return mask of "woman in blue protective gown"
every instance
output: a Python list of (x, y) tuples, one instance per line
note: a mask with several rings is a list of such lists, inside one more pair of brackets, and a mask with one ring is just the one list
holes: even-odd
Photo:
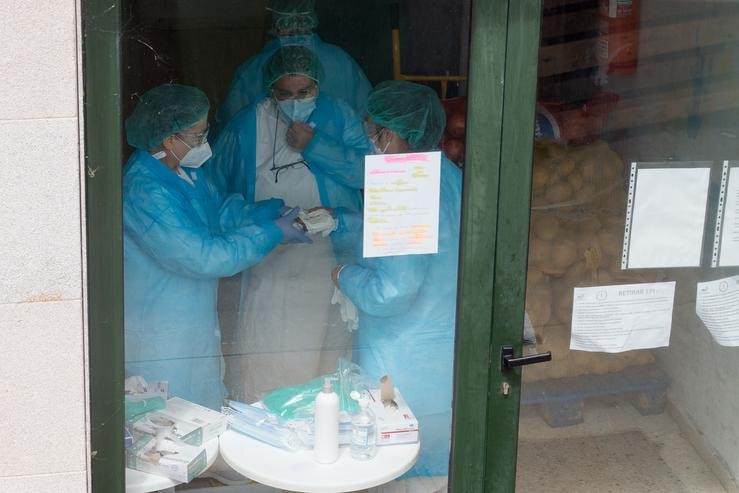
[[(364, 157), (370, 150), (370, 144), (364, 133), (361, 120), (347, 104), (323, 94), (322, 88), (327, 75), (315, 54), (303, 46), (285, 46), (274, 52), (264, 65), (262, 97), (235, 116), (219, 136), (215, 146), (215, 158), (207, 165), (214, 179), (224, 191), (242, 193), (249, 202), (276, 197), (305, 210), (321, 207), (361, 211), (361, 189), (364, 177)], [(239, 315), (232, 348), (227, 355), (227, 385), (234, 398), (248, 402), (259, 399), (267, 392), (286, 385), (297, 384), (334, 370), (339, 357), (347, 356), (351, 347), (351, 339), (337, 307), (331, 304), (334, 287), (327, 273), (346, 254), (337, 238), (315, 235), (311, 245), (287, 245), (276, 248), (270, 256), (243, 275)]]
[(214, 409), (220, 408), (224, 394), (220, 337), (216, 306), (218, 278), (234, 274), (258, 262), (280, 242), (305, 241), (306, 237), (292, 225), (296, 212), (282, 215), (283, 203), (277, 199), (249, 205), (238, 195), (225, 196), (209, 183), (200, 167), (211, 155), (207, 137), (208, 98), (198, 88), (169, 83), (152, 89), (142, 95), (135, 109), (125, 123), (127, 140), (136, 150), (125, 166), (123, 175), (125, 368), (129, 376), (139, 375), (150, 381), (169, 381), (169, 396), (177, 396)]
[(314, 0), (269, 0), (266, 7), (271, 13), (274, 39), (267, 42), (260, 53), (250, 58), (237, 69), (233, 77), (227, 96), (217, 115), (219, 130), (240, 110), (261, 98), (263, 88), (261, 83), (264, 64), (275, 51), (282, 46), (296, 44), (306, 46), (316, 54), (326, 73), (332, 74), (321, 86), (322, 93), (344, 101), (359, 114), (363, 114), (366, 97), (372, 87), (362, 70), (352, 57), (339, 47), (322, 41), (320, 37), (312, 31), (317, 27), (318, 21), (314, 8)]
[[(434, 254), (363, 258), (335, 267), (331, 274), (338, 287), (356, 306), (359, 312), (359, 326), (356, 337), (354, 360), (373, 378), (389, 375), (419, 420), (421, 451), (419, 460), (406, 476), (446, 476), (448, 469), (451, 429), (453, 358), (462, 177), (459, 169), (442, 154), (441, 169), (438, 253)], [(367, 103), (367, 132), (374, 144), (376, 153), (396, 153), (436, 150), (445, 125), (445, 115), (436, 93), (428, 87), (403, 81), (390, 81), (379, 84), (370, 94)], [(357, 215), (339, 213), (339, 231), (356, 228)]]

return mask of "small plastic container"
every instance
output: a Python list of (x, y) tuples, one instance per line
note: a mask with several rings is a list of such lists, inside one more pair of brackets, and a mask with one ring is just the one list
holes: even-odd
[(367, 460), (371, 459), (376, 455), (377, 449), (377, 437), (376, 416), (369, 407), (369, 400), (366, 395), (362, 396), (356, 391), (352, 391), (350, 395), (353, 399), (357, 400), (360, 406), (359, 410), (352, 418), (352, 435), (350, 447), (350, 453), (351, 457), (357, 460)]

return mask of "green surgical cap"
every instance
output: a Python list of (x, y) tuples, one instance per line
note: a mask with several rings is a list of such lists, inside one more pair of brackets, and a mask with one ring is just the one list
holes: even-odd
[(293, 33), (300, 32), (309, 32), (315, 29), (318, 24), (318, 20), (315, 10), (315, 0), (269, 0), (266, 9), (272, 12), (272, 22), (274, 30), (285, 30)]
[(289, 75), (301, 75), (310, 78), (320, 85), (324, 78), (324, 69), (318, 57), (309, 49), (303, 46), (297, 45), (288, 45), (280, 48), (273, 53), (266, 62), (263, 68), (263, 80), (264, 88), (269, 90), (275, 82), (284, 76)]
[(429, 151), (437, 148), (446, 124), (446, 115), (435, 91), (426, 86), (406, 81), (393, 80), (380, 83), (370, 92), (367, 102), (367, 111), (373, 122), (379, 126), (388, 128), (404, 139), (412, 150)]
[(210, 105), (207, 97), (199, 88), (176, 84), (165, 84), (149, 90), (141, 96), (135, 109), (125, 122), (127, 141), (133, 147), (146, 150), (154, 149), (162, 143), (165, 138), (192, 126), (208, 114)]

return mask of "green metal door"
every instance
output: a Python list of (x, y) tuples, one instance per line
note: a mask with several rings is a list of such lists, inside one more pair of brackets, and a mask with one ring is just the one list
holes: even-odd
[[(504, 344), (513, 344), (518, 352), (520, 348), (528, 221), (529, 184), (538, 47), (540, 5), (538, 0), (473, 2), (470, 78), (468, 161), (466, 165), (460, 288), (458, 307), (458, 366), (455, 384), (457, 402), (453, 448), (453, 483), (456, 491), (506, 492), (514, 489), (519, 387), (519, 373), (502, 374), (499, 365), (499, 347)], [(503, 385), (510, 387), (506, 396), (502, 393)]]
[[(453, 492), (514, 491), (518, 411), (519, 373), (501, 374), (498, 357), (500, 345), (511, 344), (520, 351), (528, 228), (528, 210), (540, 11), (540, 0), (481, 0), (472, 2), (467, 157), (465, 167), (457, 330), (453, 433), (450, 481)], [(120, 9), (106, 1), (88, 0), (82, 5), (85, 58), (86, 165), (89, 171), (86, 182), (88, 246), (88, 298), (91, 398), (92, 481), (94, 491), (123, 491), (122, 422), (123, 341), (120, 200), (121, 127), (120, 72)]]

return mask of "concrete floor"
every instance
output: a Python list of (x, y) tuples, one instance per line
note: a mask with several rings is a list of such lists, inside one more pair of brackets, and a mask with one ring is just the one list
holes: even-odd
[(613, 398), (585, 402), (584, 423), (570, 427), (550, 428), (539, 416), (534, 407), (525, 407), (520, 415), (517, 493), (549, 493), (612, 492), (637, 493), (641, 492), (666, 493), (724, 493), (728, 491), (691, 443), (668, 412), (652, 416), (641, 416), (629, 403)]

